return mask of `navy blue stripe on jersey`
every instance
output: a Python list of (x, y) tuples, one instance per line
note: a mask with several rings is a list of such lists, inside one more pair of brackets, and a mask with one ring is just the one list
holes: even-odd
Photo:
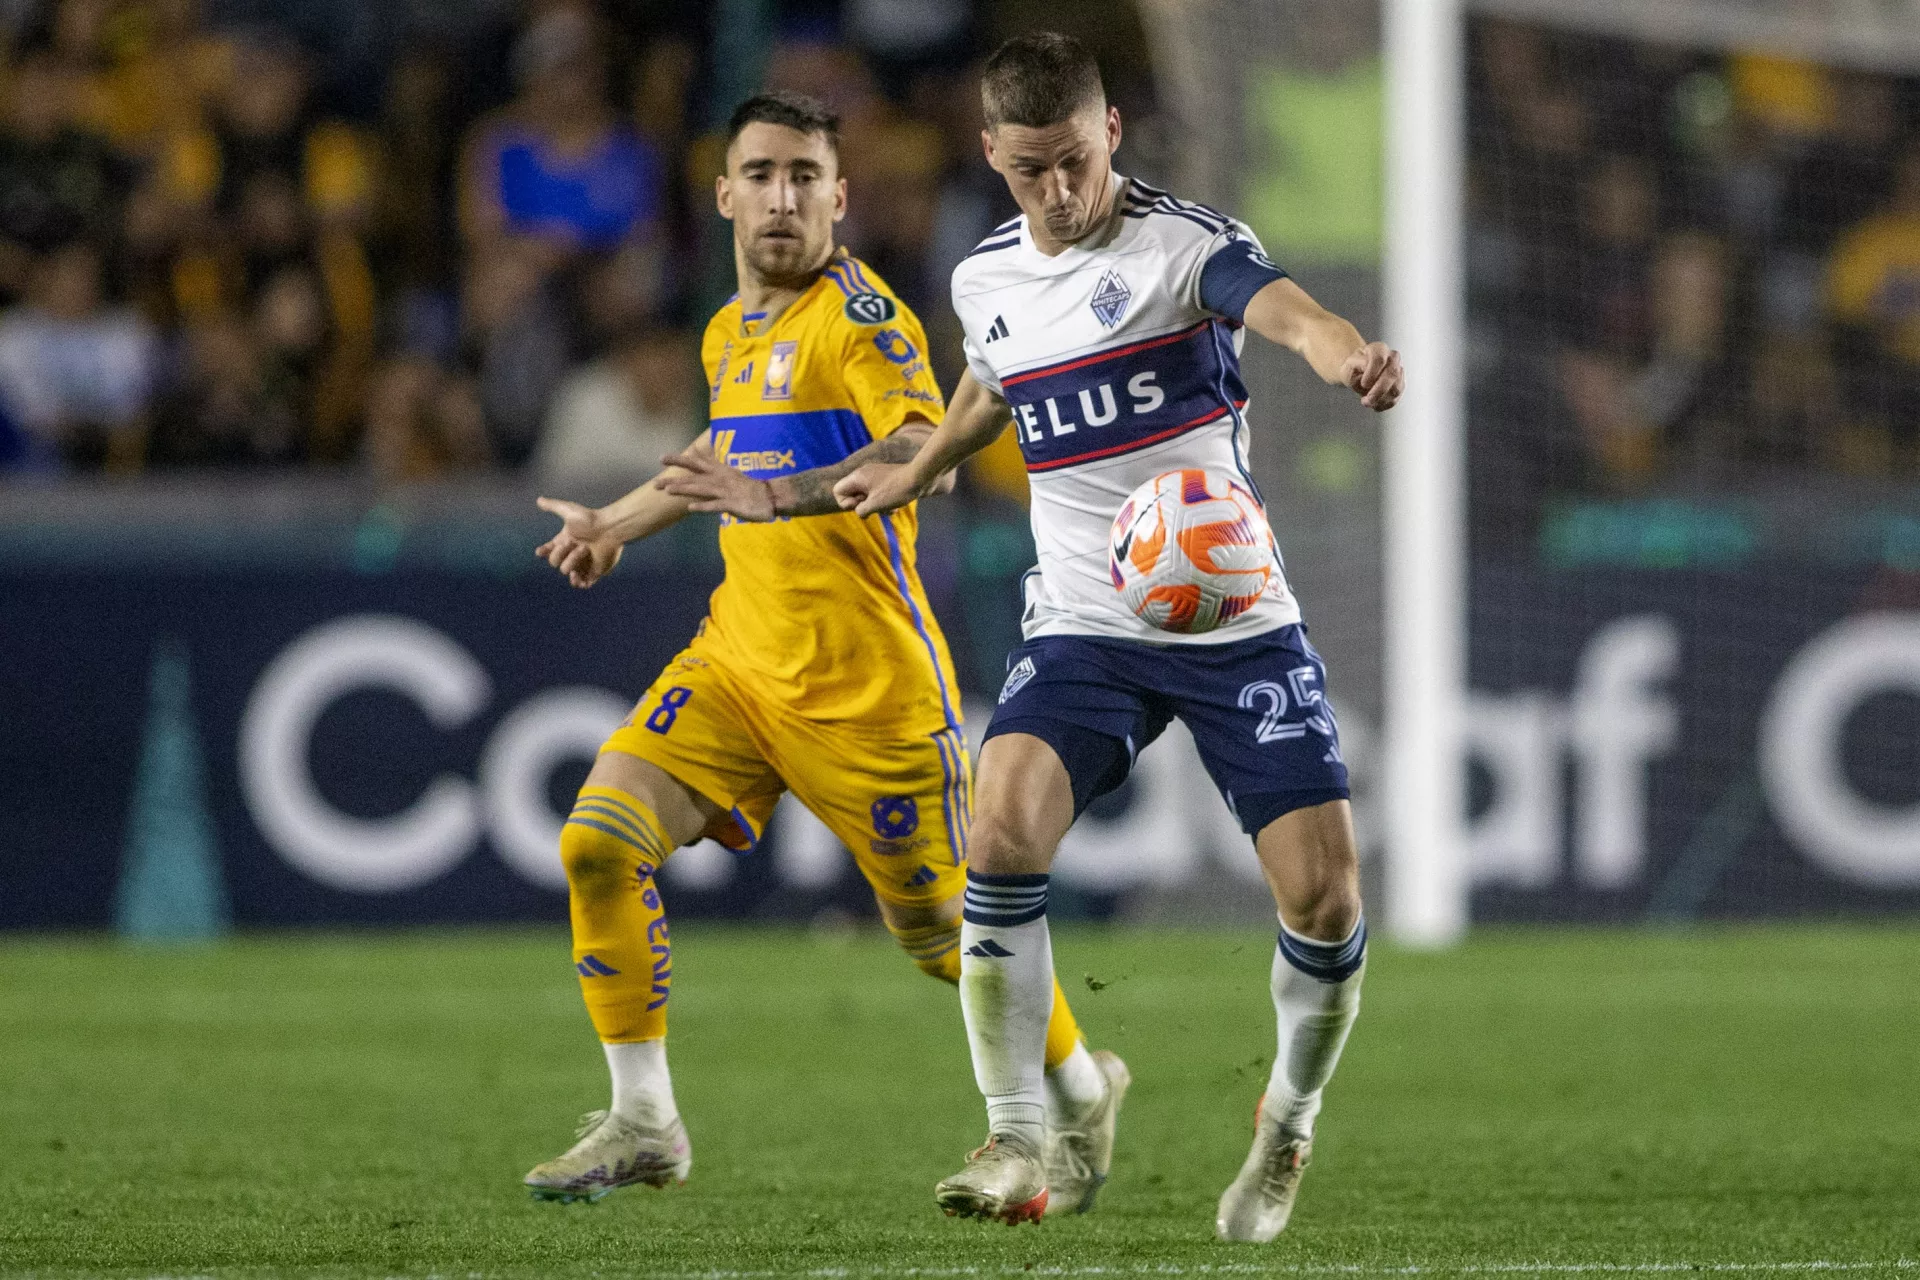
[(1165, 190), (1136, 181), (1131, 185), (1144, 198), (1146, 203), (1157, 203), (1165, 206), (1170, 211), (1187, 213), (1219, 224), (1219, 229), (1224, 229), (1232, 224), (1232, 219), (1220, 211), (1204, 204), (1178, 199)]
[(1022, 222), (1024, 215), (1016, 215), (995, 228), (992, 234), (996, 235), (1012, 229), (1016, 227)]
[(1243, 321), (1246, 307), (1253, 297), (1268, 284), (1287, 277), (1287, 273), (1275, 264), (1252, 242), (1244, 239), (1234, 239), (1222, 246), (1204, 264), (1200, 278), (1199, 297), (1203, 307), (1238, 323)]
[(1183, 330), (1002, 377), (1002, 393), (1014, 410), (1017, 437), (1029, 471), (1037, 473), (1131, 452), (1236, 415), (1248, 398), (1225, 321), (1209, 320)]
[(991, 239), (984, 241), (965, 256), (969, 257), (1015, 247), (1019, 245), (1021, 238), (1017, 235), (996, 240)]
[(1141, 220), (1152, 213), (1161, 213), (1186, 219), (1216, 234), (1229, 230), (1233, 221), (1221, 212), (1208, 206), (1177, 199), (1163, 190), (1147, 186), (1136, 181), (1129, 192), (1124, 216)]
[[(1234, 393), (1233, 388), (1242, 386), (1237, 377), (1238, 366), (1232, 338), (1224, 324), (1214, 324), (1212, 328), (1218, 367), (1222, 372), (1215, 389), (1225, 399), (1231, 399)], [(1232, 446), (1236, 469), (1248, 489), (1264, 508), (1264, 498), (1251, 474), (1242, 446), (1242, 432), (1237, 430), (1233, 433)], [(1230, 386), (1223, 371), (1231, 367), (1235, 372), (1235, 380)], [(1235, 409), (1244, 408), (1246, 401), (1243, 386)]]
[(1226, 216), (1218, 210), (1200, 203), (1182, 200), (1176, 197), (1169, 191), (1138, 180), (1133, 178), (1131, 185), (1133, 190), (1151, 199), (1162, 200), (1206, 213), (1227, 222)]
[(1160, 214), (1183, 219), (1193, 223), (1212, 234), (1218, 234), (1226, 230), (1225, 226), (1211, 221), (1192, 210), (1175, 207), (1165, 202), (1158, 202), (1153, 205), (1129, 209), (1123, 214), (1125, 218), (1144, 219), (1152, 214)]
[(1071, 358), (1073, 359), (1002, 376), (1003, 385), (1010, 386), (1040, 378), (1057, 375), (1122, 358), (1138, 352), (1179, 342), (1189, 338), (1207, 328), (1213, 322), (1204, 320), (1185, 329), (1113, 348)]
[(872, 441), (872, 436), (859, 414), (849, 408), (719, 417), (712, 419), (710, 437), (720, 461), (756, 479), (767, 479), (837, 463)]
[(827, 267), (824, 273), (826, 277), (834, 283), (844, 295), (849, 296), (859, 291), (850, 281), (844, 271), (844, 263), (836, 262)]
[(1228, 224), (1209, 217), (1199, 209), (1168, 200), (1157, 200), (1150, 202), (1128, 205), (1124, 213), (1126, 217), (1139, 219), (1155, 213), (1184, 218), (1217, 234), (1227, 229)]

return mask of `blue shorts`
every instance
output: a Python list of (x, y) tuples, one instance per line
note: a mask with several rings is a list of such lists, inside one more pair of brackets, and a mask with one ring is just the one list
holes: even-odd
[(1178, 645), (1085, 636), (1049, 636), (1030, 641), (1011, 651), (1006, 679), (985, 738), (1007, 733), (1028, 733), (1050, 744), (1069, 770), (1077, 818), (1089, 803), (1124, 783), (1136, 756), (1177, 717), (1190, 729), (1203, 763), (1245, 832), (1252, 835), (1286, 812), (1348, 797), (1348, 773), (1340, 753), (1337, 722), (1324, 694), (1325, 667), (1300, 624), (1294, 624), (1241, 641), (1215, 645)]

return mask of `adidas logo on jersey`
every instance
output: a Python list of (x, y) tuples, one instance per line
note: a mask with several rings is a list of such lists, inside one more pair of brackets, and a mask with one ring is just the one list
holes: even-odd
[(576, 965), (576, 971), (584, 978), (615, 976), (620, 972), (591, 954), (587, 954)]
[(1015, 954), (991, 939), (983, 939), (967, 949), (964, 954), (979, 958), (1010, 958)]
[(984, 341), (990, 343), (999, 339), (1009, 336), (1009, 330), (1004, 317), (996, 315), (993, 323), (987, 332)]

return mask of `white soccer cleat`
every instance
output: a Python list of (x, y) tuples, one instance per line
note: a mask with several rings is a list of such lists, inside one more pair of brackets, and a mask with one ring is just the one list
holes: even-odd
[(1130, 1073), (1124, 1062), (1112, 1051), (1100, 1050), (1091, 1054), (1107, 1083), (1106, 1097), (1075, 1125), (1053, 1125), (1046, 1144), (1045, 1165), (1048, 1196), (1046, 1211), (1049, 1215), (1090, 1212), (1110, 1170), (1119, 1108), (1130, 1084)]
[(1216, 1217), (1216, 1232), (1221, 1240), (1265, 1243), (1273, 1240), (1288, 1225), (1300, 1182), (1311, 1156), (1311, 1139), (1284, 1136), (1278, 1122), (1267, 1115), (1262, 1105), (1257, 1120), (1253, 1146), (1237, 1177), (1221, 1196)]
[(1046, 1211), (1049, 1195), (1041, 1154), (1022, 1139), (1006, 1135), (992, 1135), (985, 1145), (970, 1154), (967, 1165), (959, 1172), (936, 1185), (936, 1201), (949, 1216), (994, 1218), (1012, 1225), (1026, 1221), (1038, 1222)]
[(564, 1202), (596, 1201), (620, 1187), (639, 1183), (657, 1187), (686, 1182), (691, 1166), (691, 1148), (683, 1122), (677, 1117), (662, 1129), (649, 1128), (604, 1110), (586, 1113), (577, 1134), (580, 1140), (564, 1154), (534, 1167), (523, 1180), (534, 1198)]

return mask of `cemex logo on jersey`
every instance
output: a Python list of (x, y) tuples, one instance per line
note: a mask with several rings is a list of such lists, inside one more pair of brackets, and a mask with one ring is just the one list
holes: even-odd
[(793, 449), (771, 449), (734, 451), (732, 447), (737, 434), (737, 430), (727, 429), (714, 432), (714, 452), (727, 466), (747, 473), (788, 470), (798, 466)]
[(1209, 319), (1181, 330), (1002, 377), (1003, 394), (1014, 410), (1020, 444), (1030, 472), (1040, 472), (1125, 453), (1157, 443), (1232, 416), (1247, 400), (1226, 323)]

